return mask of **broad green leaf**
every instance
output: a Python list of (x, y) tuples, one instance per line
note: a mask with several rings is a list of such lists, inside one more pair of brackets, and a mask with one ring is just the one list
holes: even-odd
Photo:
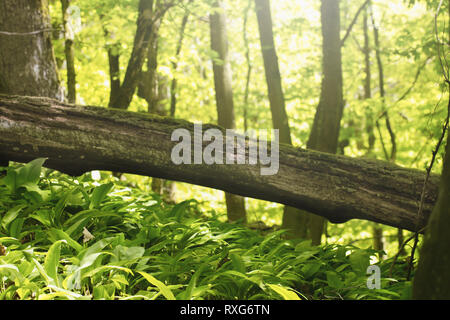
[(18, 188), (17, 183), (17, 170), (10, 168), (8, 168), (6, 176), (1, 180), (2, 182), (2, 184), (6, 185), (9, 190), (14, 193), (17, 189)]
[(115, 257), (111, 260), (114, 261), (134, 260), (143, 256), (145, 252), (145, 248), (141, 247), (126, 247), (121, 245), (117, 245), (113, 250), (113, 254), (115, 254)]
[(292, 290), (279, 285), (271, 284), (267, 284), (270, 288), (281, 296), (285, 300), (301, 300), (301, 298), (293, 291)]
[(93, 218), (108, 217), (114, 216), (121, 217), (120, 215), (114, 212), (108, 212), (100, 211), (95, 209), (93, 210), (89, 210), (81, 211), (64, 222), (64, 225), (66, 233), (71, 236), (74, 236), (74, 233), (79, 230), (81, 232), (82, 229), (89, 220)]
[(96, 300), (110, 300), (114, 298), (116, 288), (114, 284), (105, 284), (107, 285), (102, 285), (95, 287), (94, 286), (93, 294), (93, 298)]
[(61, 298), (61, 297), (66, 298), (69, 300), (89, 300), (92, 298), (89, 296), (84, 296), (80, 294), (58, 287), (54, 285), (49, 285), (43, 290), (48, 289), (49, 289), (55, 292), (52, 293), (39, 295), (39, 299), (37, 300), (53, 300), (58, 297)]
[(3, 182), (12, 192), (16, 192), (18, 188), (26, 184), (30, 187), (34, 184), (35, 185), (38, 183), (43, 163), (47, 160), (46, 159), (40, 158), (32, 161), (22, 167), (18, 168), (19, 169), (8, 168), (7, 175), (3, 178)]
[(343, 287), (343, 283), (339, 276), (336, 272), (331, 271), (327, 271), (329, 272), (326, 272), (327, 280), (329, 286), (335, 289), (340, 289)]
[(111, 265), (103, 265), (88, 272), (84, 274), (83, 273), (82, 279), (87, 278), (93, 277), (95, 275), (106, 271), (117, 270), (125, 272), (129, 274), (133, 275), (133, 273), (131, 269), (123, 267)]
[(309, 250), (312, 248), (312, 240), (305, 240), (296, 245), (295, 250), (296, 252), (300, 252), (304, 251)]
[(232, 263), (233, 266), (235, 270), (244, 274), (246, 273), (246, 266), (244, 261), (241, 256), (238, 255), (234, 253), (231, 253), (230, 256)]
[(15, 218), (9, 225), (9, 235), (12, 237), (19, 239), (22, 231), (23, 225), (25, 221), (25, 218)]
[(189, 207), (192, 201), (193, 200), (187, 200), (180, 203), (179, 203), (174, 206), (169, 214), (170, 217), (175, 217), (178, 221), (181, 217)]
[(60, 219), (63, 213), (67, 203), (69, 194), (72, 192), (70, 191), (68, 192), (66, 192), (60, 199), (54, 207), (53, 210), (54, 217), (54, 221), (59, 227), (61, 224), (61, 223)]
[(45, 158), (39, 158), (30, 162), (21, 168), (19, 169), (18, 176), (18, 185), (21, 186), (26, 183), (34, 184), (38, 183), (42, 167), (42, 166), (47, 159)]
[(138, 272), (151, 284), (155, 286), (160, 290), (162, 295), (168, 300), (176, 300), (175, 297), (170, 289), (163, 283), (151, 275), (145, 272), (141, 271)]
[(21, 210), (27, 206), (26, 204), (20, 204), (22, 205), (18, 205), (9, 210), (3, 217), (1, 221), (2, 225), (2, 227), (6, 230), (7, 230), (7, 226), (15, 219), (16, 219), (19, 214), (20, 214)]
[(96, 187), (93, 192), (90, 199), (90, 204), (89, 209), (98, 208), (100, 204), (105, 198), (109, 191), (113, 188), (114, 184), (110, 182), (111, 183), (104, 184)]
[(39, 261), (34, 258), (32, 258), (32, 260), (36, 267), (39, 273), (45, 281), (47, 285), (53, 285), (53, 279), (49, 277), (45, 270), (39, 262)]
[(66, 241), (64, 240), (59, 240), (54, 243), (49, 249), (46, 257), (44, 263), (44, 269), (49, 277), (52, 278), (55, 285), (59, 286), (58, 273), (58, 268), (59, 264), (61, 247), (62, 243), (66, 243)]
[(315, 262), (311, 262), (306, 264), (305, 264), (302, 269), (302, 274), (303, 272), (304, 276), (306, 279), (311, 277), (317, 273), (320, 269), (321, 267), (321, 263)]
[(62, 230), (54, 228), (53, 228), (48, 231), (58, 240), (65, 240), (69, 246), (76, 250), (78, 253), (82, 251), (83, 250), (83, 246), (74, 240), (66, 233)]
[(370, 255), (368, 252), (361, 250), (357, 250), (351, 254), (349, 258), (350, 262), (351, 265), (354, 271), (358, 273), (366, 274), (368, 268), (370, 264)]
[(20, 282), (21, 284), (24, 280), (24, 278), (17, 267), (17, 266), (10, 264), (0, 264), (0, 275), (5, 276), (10, 278), (10, 280), (14, 280), (18, 279)]

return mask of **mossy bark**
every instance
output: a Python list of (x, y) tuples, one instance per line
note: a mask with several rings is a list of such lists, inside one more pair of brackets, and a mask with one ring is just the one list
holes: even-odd
[(47, 0), (1, 0), (0, 5), (0, 30), (8, 33), (0, 34), (0, 93), (49, 97), (61, 100), (64, 98), (60, 87), (58, 74), (51, 41), (51, 26)]
[[(351, 219), (363, 219), (409, 230), (416, 230), (417, 222), (420, 229), (425, 225), (436, 201), (439, 177), (432, 175), (425, 196), (423, 216), (418, 219), (417, 214), (425, 176), (424, 172), (400, 167), (387, 162), (361, 158), (357, 159), (280, 145), (279, 170), (275, 176), (261, 176), (261, 164), (253, 165), (175, 165), (171, 160), (172, 148), (179, 143), (171, 141), (171, 135), (175, 129), (185, 128), (194, 137), (194, 124), (184, 121), (108, 108), (67, 105), (51, 99), (0, 95), (0, 162), (8, 160), (22, 162), (27, 162), (39, 157), (48, 157), (45, 166), (73, 175), (78, 175), (93, 170), (104, 170), (136, 174), (184, 182), (222, 190), (230, 193), (279, 203), (313, 212), (337, 223), (345, 222)], [(225, 133), (223, 128), (212, 125), (203, 125), (203, 129), (216, 128)], [(248, 156), (248, 147), (245, 155), (222, 154), (225, 156)], [(206, 147), (210, 142), (203, 142), (201, 148)], [(192, 149), (197, 142), (192, 138)]]

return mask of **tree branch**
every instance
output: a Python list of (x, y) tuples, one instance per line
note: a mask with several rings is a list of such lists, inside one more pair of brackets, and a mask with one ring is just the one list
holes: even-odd
[(357, 21), (358, 18), (363, 9), (369, 4), (370, 0), (366, 0), (363, 4), (358, 10), (348, 28), (345, 35), (341, 41), (341, 46), (344, 46), (345, 42), (351, 33), (352, 30)]

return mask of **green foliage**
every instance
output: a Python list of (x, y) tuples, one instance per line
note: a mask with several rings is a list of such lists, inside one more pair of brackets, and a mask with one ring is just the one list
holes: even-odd
[[(44, 160), (36, 160), (26, 165), (9, 167), (0, 184), (0, 213), (2, 228), (0, 232), (0, 245), (5, 247), (5, 255), (0, 256), (0, 299), (108, 299), (290, 299), (398, 299), (404, 297), (411, 284), (403, 279), (404, 271), (394, 268), (396, 279), (387, 279), (390, 260), (379, 263), (383, 276), (381, 290), (369, 290), (366, 285), (367, 269), (377, 252), (351, 246), (329, 245), (314, 248), (309, 241), (288, 241), (283, 239), (284, 231), (275, 231), (265, 235), (239, 224), (224, 223), (215, 218), (208, 218), (200, 211), (198, 201), (190, 200), (174, 205), (169, 205), (161, 201), (159, 196), (141, 190), (125, 181), (93, 180), (89, 173), (75, 179), (49, 170), (41, 169)], [(47, 194), (46, 198), (17, 197), (31, 191), (23, 185)], [(16, 188), (11, 188), (11, 177), (23, 177), (17, 180)]]

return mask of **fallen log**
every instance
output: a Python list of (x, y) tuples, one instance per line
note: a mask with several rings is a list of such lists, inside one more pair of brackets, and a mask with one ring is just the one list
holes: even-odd
[[(279, 172), (274, 175), (261, 175), (261, 165), (237, 165), (205, 164), (175, 165), (171, 159), (172, 148), (179, 142), (171, 141), (172, 132), (176, 129), (184, 128), (194, 135), (194, 124), (186, 121), (99, 107), (69, 105), (45, 98), (0, 95), (0, 163), (7, 161), (27, 162), (39, 157), (48, 158), (44, 166), (75, 176), (93, 170), (105, 170), (135, 174), (179, 181), (218, 189), (238, 195), (280, 203), (305, 210), (327, 218), (333, 223), (341, 223), (353, 219), (368, 220), (391, 226), (414, 231), (425, 226), (437, 198), (439, 177), (433, 175), (428, 183), (422, 216), (418, 217), (418, 209), (425, 176), (424, 172), (400, 167), (386, 162), (359, 158), (352, 158), (322, 153), (280, 145)], [(206, 128), (224, 129), (207, 124)]]

